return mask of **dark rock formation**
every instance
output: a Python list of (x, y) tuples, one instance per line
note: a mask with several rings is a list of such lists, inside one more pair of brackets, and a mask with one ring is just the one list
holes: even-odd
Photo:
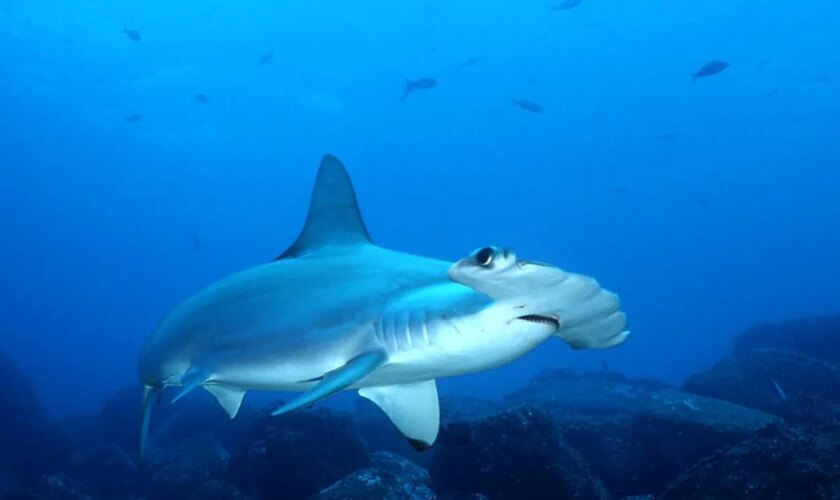
[(23, 482), (23, 478), (15, 471), (0, 462), (0, 499), (23, 499), (28, 498), (26, 494), (26, 487)]
[(777, 325), (768, 324), (759, 326), (746, 331), (736, 337), (734, 344), (734, 354), (739, 355), (758, 348), (778, 348), (787, 349), (802, 353), (810, 357), (822, 360), (840, 367), (840, 315), (829, 317), (791, 320)]
[(164, 500), (171, 499), (202, 498), (195, 496), (197, 487), (210, 482), (223, 483), (226, 475), (230, 455), (212, 434), (206, 433), (190, 438), (171, 448), (157, 448), (151, 451), (143, 465), (141, 489), (151, 498)]
[(141, 420), (142, 388), (139, 383), (124, 388), (109, 398), (103, 405), (100, 411), (102, 438), (107, 442), (114, 443), (127, 452), (134, 453), (138, 451)]
[[(171, 389), (164, 392), (153, 410), (147, 446), (151, 449), (158, 447), (175, 447), (200, 435), (211, 434), (225, 447), (232, 448), (239, 442), (242, 433), (253, 415), (253, 410), (244, 403), (235, 419), (230, 419), (210, 394), (203, 390), (196, 390), (177, 402), (170, 403), (177, 391)], [(141, 420), (142, 388), (138, 385), (129, 386), (115, 394), (104, 404), (100, 413), (102, 433), (100, 437), (103, 441), (116, 444), (133, 458), (137, 458)]]
[(781, 416), (791, 423), (840, 423), (840, 369), (826, 362), (787, 349), (756, 349), (724, 360), (706, 370), (687, 379), (684, 385), (686, 391), (726, 400), (741, 405), (766, 411)]
[(458, 492), (480, 493), (495, 499), (544, 498), (608, 498), (609, 494), (576, 452), (564, 442), (551, 415), (530, 406), (523, 406), (481, 418), (446, 424), (446, 438), (437, 445), (430, 469), (434, 491), (450, 494)]
[[(408, 440), (403, 436), (380, 409), (371, 402), (363, 398), (358, 398), (356, 412), (353, 417), (363, 438), (367, 443), (370, 449), (395, 453), (422, 467), (429, 468), (435, 447), (429, 450), (419, 451), (409, 444)], [(499, 411), (499, 405), (495, 402), (458, 395), (441, 395), (440, 400), (440, 417), (443, 424), (448, 422), (475, 418)], [(446, 440), (444, 427), (441, 431), (438, 441)]]
[(90, 489), (94, 491), (101, 496), (110, 497), (126, 497), (134, 490), (138, 476), (138, 465), (135, 459), (131, 457), (118, 445), (111, 443), (99, 443), (95, 442), (71, 455), (65, 464), (64, 473), (76, 480), (88, 485)]
[(430, 480), (429, 473), (424, 469), (397, 455), (387, 452), (377, 452), (372, 455), (370, 466), (359, 470), (342, 479), (331, 486), (323, 490), (313, 498), (319, 500), (336, 500), (362, 498), (372, 498), (386, 500), (432, 500), (436, 498), (435, 493), (428, 486)]
[(492, 498), (483, 494), (478, 493), (460, 492), (449, 492), (438, 495), (436, 500), (489, 500)]
[(721, 450), (697, 463), (678, 478), (660, 498), (664, 500), (677, 499), (737, 498), (745, 500), (786, 499), (840, 499), (840, 433), (836, 428), (824, 429), (820, 432), (811, 432), (801, 429), (794, 430), (774, 425), (735, 446)]
[(202, 434), (211, 434), (225, 447), (231, 449), (236, 447), (254, 415), (253, 410), (244, 402), (235, 418), (231, 419), (212, 396), (203, 389), (196, 390), (174, 403), (169, 402), (178, 391), (165, 391), (161, 402), (156, 409), (152, 422), (150, 437), (155, 442), (170, 446), (177, 445)]
[(243, 447), (234, 453), (230, 462), (229, 480), (245, 493), (264, 499), (279, 499), (290, 500), (309, 497), (354, 471), (369, 464), (369, 454), (366, 445), (358, 435), (349, 417), (323, 409), (298, 411), (275, 417), (266, 412), (254, 418), (243, 436)]
[(61, 474), (54, 475), (51, 474), (42, 476), (39, 480), (35, 489), (35, 493), (29, 498), (37, 499), (64, 500), (89, 500), (96, 498), (94, 490), (90, 487), (74, 479)]
[(27, 484), (31, 484), (43, 474), (55, 474), (72, 448), (68, 436), (45, 418), (29, 379), (22, 374), (9, 357), (0, 352), (0, 378), (3, 382), (3, 389), (0, 394), (0, 462), (7, 471)]
[(659, 493), (684, 470), (702, 458), (725, 446), (740, 442), (761, 428), (779, 421), (777, 417), (722, 401), (685, 393), (657, 382), (627, 379), (617, 374), (597, 373), (578, 375), (565, 371), (548, 371), (538, 375), (523, 388), (510, 394), (504, 401), (510, 405), (526, 401), (550, 413), (559, 426), (567, 442), (580, 453), (613, 494), (620, 496)]

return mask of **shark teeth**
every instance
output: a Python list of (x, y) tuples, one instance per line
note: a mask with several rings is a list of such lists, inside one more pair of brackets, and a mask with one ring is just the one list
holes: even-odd
[(538, 323), (544, 324), (552, 326), (555, 330), (559, 329), (559, 321), (556, 317), (543, 315), (529, 314), (527, 315), (521, 316), (517, 319)]

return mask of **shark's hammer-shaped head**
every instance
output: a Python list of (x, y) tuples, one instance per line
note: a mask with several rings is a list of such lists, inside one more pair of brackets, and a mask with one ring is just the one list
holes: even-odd
[(536, 344), (555, 334), (574, 348), (608, 348), (619, 344), (627, 340), (626, 318), (620, 310), (618, 296), (601, 288), (595, 280), (587, 276), (566, 272), (551, 265), (517, 259), (515, 253), (508, 249), (489, 246), (478, 249), (454, 264), (449, 271), (450, 280), (470, 287), (494, 300), (484, 313), (483, 323), (492, 322), (486, 334), (494, 336), (496, 342)]

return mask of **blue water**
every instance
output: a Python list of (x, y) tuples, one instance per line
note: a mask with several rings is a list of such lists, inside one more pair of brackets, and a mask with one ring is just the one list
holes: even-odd
[[(507, 392), (546, 366), (597, 370), (605, 361), (615, 371), (676, 382), (725, 355), (735, 333), (757, 323), (840, 311), (840, 87), (840, 3), (830, 0), (791, 2), (752, 0), (610, 2), (589, 0), (570, 10), (551, 12), (549, 1), (386, 2), (382, 1), (73, 1), (5, 0), (0, 9), (0, 280), (1, 349), (11, 354), (33, 381), (43, 404), (54, 416), (94, 411), (117, 389), (136, 382), (136, 360), (144, 338), (173, 306), (201, 287), (232, 272), (271, 260), (293, 240), (302, 224), (315, 171), (322, 153), (337, 154), (351, 171), (370, 233), (383, 246), (453, 261), (486, 244), (510, 246), (522, 256), (593, 276), (622, 297), (633, 333), (629, 343), (609, 351), (579, 352), (555, 340), (508, 367), (442, 382), (441, 391), (492, 397)], [(435, 77), (439, 84), (400, 101), (405, 78)], [(691, 74), (713, 59), (729, 62), (727, 71), (692, 83)], [(540, 104), (545, 112), (531, 113), (511, 104), (522, 97)], [(136, 28), (143, 38), (135, 42), (120, 31)], [(270, 51), (274, 59), (260, 66), (260, 57)]]

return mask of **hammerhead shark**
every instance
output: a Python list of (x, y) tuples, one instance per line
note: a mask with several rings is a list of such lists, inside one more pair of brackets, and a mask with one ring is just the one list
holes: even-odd
[(194, 294), (165, 317), (145, 342), (137, 367), (144, 388), (141, 454), (148, 431), (152, 404), (158, 393), (168, 386), (180, 388), (173, 402), (201, 386), (214, 396), (231, 418), (235, 417), (248, 390), (298, 391), (303, 393), (273, 411), (274, 416), (310, 405), (345, 389), (357, 389), (359, 395), (377, 404), (414, 447), (421, 450), (433, 445), (439, 430), (439, 405), (435, 379), (491, 369), (514, 361), (552, 337), (558, 337), (574, 348), (607, 348), (623, 343), (629, 335), (617, 296), (602, 289), (594, 279), (546, 264), (519, 259), (511, 249), (493, 246), (481, 247), (455, 263), (385, 249), (373, 244), (360, 213), (352, 182), (338, 158), (326, 155), (320, 164), (303, 230), (291, 246), (271, 262), (231, 275)]

